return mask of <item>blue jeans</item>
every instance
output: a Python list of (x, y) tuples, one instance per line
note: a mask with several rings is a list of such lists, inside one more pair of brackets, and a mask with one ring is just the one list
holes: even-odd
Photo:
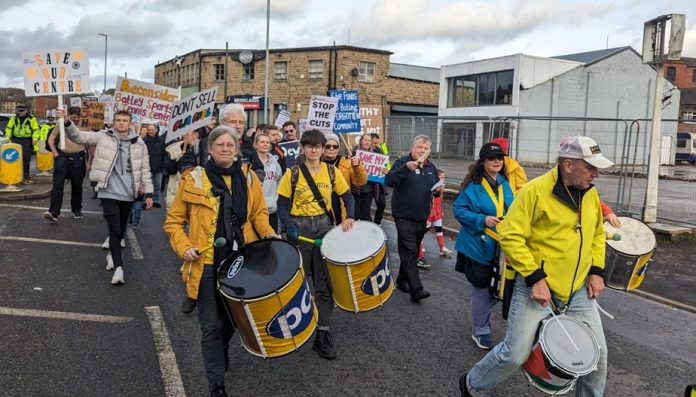
[(138, 226), (141, 218), (142, 210), (144, 204), (144, 200), (137, 200), (133, 202), (133, 205), (130, 214), (129, 213), (128, 223), (134, 226)]
[[(469, 371), (467, 380), (474, 392), (489, 390), (518, 370), (526, 362), (535, 341), (535, 335), (540, 321), (550, 314), (548, 310), (529, 298), (531, 290), (521, 277), (517, 277), (510, 307), (507, 332), (504, 340), (496, 346), (480, 361)], [(576, 385), (576, 396), (603, 396), (607, 372), (607, 350), (605, 338), (599, 313), (595, 304), (588, 296), (586, 286), (576, 292), (566, 313), (581, 321), (586, 323), (595, 335), (600, 346), (600, 357), (597, 370), (585, 376), (579, 378)]]
[(480, 288), (470, 284), (471, 292), (472, 322), (472, 335), (479, 336), (486, 335), (491, 333), (490, 326), (490, 314), (497, 301), (494, 297), (489, 287)]
[(153, 201), (155, 202), (159, 202), (159, 199), (162, 187), (163, 176), (163, 172), (160, 172), (156, 173), (152, 173), (152, 179), (154, 191), (153, 194)]

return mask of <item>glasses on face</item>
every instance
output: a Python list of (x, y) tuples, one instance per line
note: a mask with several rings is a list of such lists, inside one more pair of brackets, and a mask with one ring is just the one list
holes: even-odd
[(290, 129), (288, 130), (284, 130), (285, 133), (294, 133), (295, 131), (294, 129)]
[(335, 150), (339, 148), (339, 145), (327, 144), (326, 143), (325, 148), (331, 150), (329, 149), (333, 149)]
[(487, 157), (486, 156), (486, 160), (492, 161), (496, 160), (501, 161), (503, 161), (504, 157), (504, 155), (502, 154), (498, 154), (498, 155)]
[(218, 149), (222, 149), (225, 148), (231, 150), (236, 148), (236, 145), (233, 143), (217, 143), (212, 146), (214, 146)]
[(318, 145), (304, 145), (304, 149), (308, 151), (311, 150), (321, 150), (323, 148), (320, 144)]

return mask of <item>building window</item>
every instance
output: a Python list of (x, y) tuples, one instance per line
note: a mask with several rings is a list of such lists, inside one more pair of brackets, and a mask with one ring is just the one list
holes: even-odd
[(375, 70), (376, 64), (371, 62), (359, 62), (359, 82), (373, 82), (375, 79)]
[(253, 80), (254, 78), (254, 63), (250, 63), (243, 66), (243, 77), (242, 75), (243, 80)]
[(667, 68), (665, 77), (672, 82), (674, 82), (676, 79), (676, 68), (671, 66), (667, 67)]
[(512, 94), (513, 74), (512, 70), (502, 71), (448, 78), (448, 107), (462, 107), (475, 106), (498, 105), (508, 105), (512, 103)]
[(216, 82), (217, 81), (224, 80), (225, 78), (225, 65), (223, 64), (214, 64), (215, 74), (214, 73)]
[(278, 80), (287, 80), (287, 61), (279, 61), (274, 63), (274, 69), (275, 79)]
[(323, 77), (323, 61), (321, 60), (310, 60), (309, 62), (308, 77), (310, 79), (322, 79)]

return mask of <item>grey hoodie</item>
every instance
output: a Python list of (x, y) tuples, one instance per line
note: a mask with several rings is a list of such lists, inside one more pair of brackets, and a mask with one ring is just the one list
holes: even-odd
[(123, 201), (132, 201), (137, 192), (134, 192), (134, 187), (133, 172), (130, 151), (133, 140), (137, 138), (134, 130), (129, 129), (129, 134), (126, 138), (122, 137), (118, 134), (113, 135), (117, 137), (118, 149), (113, 170), (107, 182), (107, 186), (99, 191), (97, 196), (101, 199), (113, 199)]

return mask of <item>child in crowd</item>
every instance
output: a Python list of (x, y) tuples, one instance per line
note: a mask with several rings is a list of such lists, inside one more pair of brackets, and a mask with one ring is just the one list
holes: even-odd
[[(442, 199), (444, 188), (445, 173), (442, 169), (438, 169), (438, 177), (442, 183), (439, 187), (440, 194), (436, 197), (432, 197), (431, 211), (427, 221), (427, 228), (429, 229), (434, 228), (435, 230), (437, 240), (440, 250), (440, 255), (443, 256), (449, 257), (452, 251), (445, 246), (443, 231), (442, 206)], [(424, 256), (425, 250), (421, 242), (417, 266), (421, 268), (426, 269), (430, 267)]]

